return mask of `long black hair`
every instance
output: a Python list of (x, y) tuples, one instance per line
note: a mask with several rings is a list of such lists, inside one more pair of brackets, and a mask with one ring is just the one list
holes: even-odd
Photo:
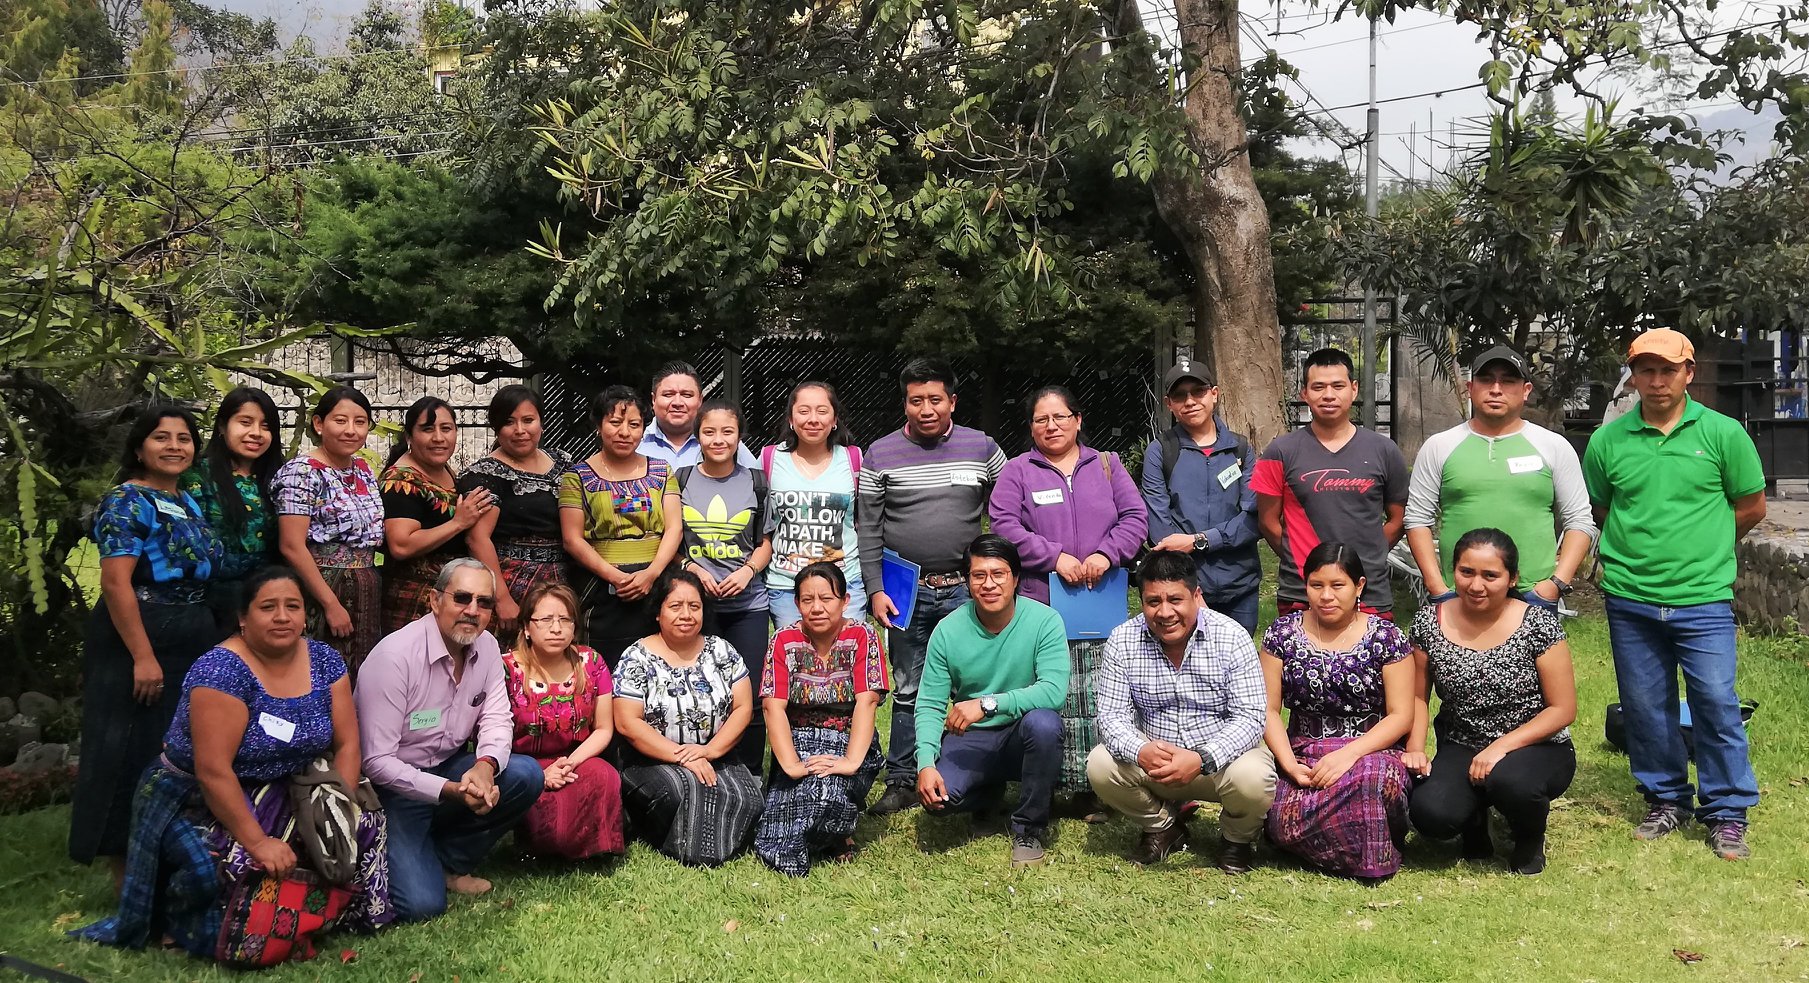
[(842, 404), (834, 387), (827, 382), (807, 380), (794, 385), (787, 400), (785, 412), (778, 423), (776, 444), (781, 451), (795, 451), (799, 445), (799, 439), (792, 426), (790, 419), (799, 394), (804, 390), (814, 388), (824, 391), (835, 417), (835, 425), (827, 435), (826, 442), (829, 447), (842, 446), (854, 446), (857, 442), (855, 435), (847, 423)]
[(199, 429), (193, 414), (185, 408), (172, 404), (154, 404), (143, 411), (134, 421), (128, 432), (119, 460), (119, 470), (115, 480), (120, 483), (133, 478), (142, 477), (147, 470), (139, 454), (143, 444), (165, 419), (173, 418), (178, 419), (185, 425), (191, 437), (191, 441), (198, 453), (200, 446)]
[(445, 409), (456, 425), (457, 416), (451, 405), (444, 399), (434, 396), (423, 396), (410, 405), (405, 412), (401, 435), (393, 443), (385, 467), (393, 466), (399, 458), (409, 451), (412, 431), (425, 419), (431, 422), (440, 409)]
[(230, 390), (222, 400), (214, 416), (213, 429), (205, 449), (205, 480), (211, 484), (214, 497), (219, 504), (225, 531), (235, 537), (245, 530), (247, 509), (234, 475), (235, 461), (227, 442), (227, 423), (248, 405), (254, 406), (262, 413), (269, 432), (270, 441), (263, 453), (251, 463), (251, 474), (257, 486), (262, 509), (267, 519), (273, 515), (273, 503), (270, 488), (273, 477), (284, 462), (280, 438), (280, 419), (273, 398), (258, 388), (241, 386)]

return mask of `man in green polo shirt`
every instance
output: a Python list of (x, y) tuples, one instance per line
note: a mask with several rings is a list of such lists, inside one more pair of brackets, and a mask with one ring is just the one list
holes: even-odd
[(1578, 455), (1564, 436), (1523, 419), (1523, 410), (1532, 390), (1524, 357), (1507, 346), (1494, 346), (1473, 360), (1468, 390), (1474, 418), (1427, 440), (1417, 455), (1412, 472), (1404, 521), (1408, 542), (1432, 600), (1452, 599), (1453, 549), (1464, 533), (1489, 526), (1506, 532), (1519, 548), (1520, 582), (1515, 586), (1527, 603), (1555, 609), (1588, 554), (1596, 533)]
[[(1693, 815), (1707, 826), (1709, 847), (1725, 860), (1747, 858), (1747, 814), (1759, 797), (1735, 690), (1736, 634), (1731, 604), (1737, 568), (1734, 545), (1765, 516), (1764, 478), (1755, 445), (1737, 422), (1697, 403), (1686, 393), (1695, 369), (1692, 343), (1676, 330), (1658, 329), (1639, 335), (1629, 350), (1629, 363), (1640, 406), (1595, 432), (1583, 458), (1585, 480), (1601, 531), (1602, 586), (1633, 774), (1650, 809), (1633, 834), (1641, 840), (1657, 839), (1686, 824)], [(1681, 668), (1692, 719), (1698, 783), (1692, 788), (1680, 725), (1676, 678)]]

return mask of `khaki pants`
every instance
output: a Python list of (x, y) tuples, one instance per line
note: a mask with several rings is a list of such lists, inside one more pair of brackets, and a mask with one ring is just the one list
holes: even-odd
[(1275, 792), (1277, 778), (1272, 754), (1261, 743), (1216, 773), (1202, 774), (1186, 785), (1168, 785), (1155, 781), (1135, 762), (1118, 762), (1103, 745), (1095, 746), (1087, 759), (1087, 773), (1091, 786), (1102, 802), (1124, 815), (1147, 833), (1167, 829), (1178, 819), (1176, 804), (1197, 799), (1221, 803), (1221, 835), (1228, 842), (1253, 843), (1261, 830)]

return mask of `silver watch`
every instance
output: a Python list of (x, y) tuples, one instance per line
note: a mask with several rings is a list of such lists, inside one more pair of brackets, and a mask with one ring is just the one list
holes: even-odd
[(988, 695), (980, 697), (980, 704), (984, 717), (992, 717), (998, 710), (998, 702), (994, 696)]

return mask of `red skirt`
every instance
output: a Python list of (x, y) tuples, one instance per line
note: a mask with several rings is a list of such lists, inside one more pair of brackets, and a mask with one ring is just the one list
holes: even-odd
[[(625, 851), (620, 775), (611, 765), (599, 758), (591, 758), (578, 766), (574, 780), (558, 790), (544, 791), (529, 811), (518, 830), (518, 839), (525, 850), (538, 856), (580, 859), (602, 855), (619, 855)], [(550, 766), (556, 758), (537, 758), (543, 768)]]

